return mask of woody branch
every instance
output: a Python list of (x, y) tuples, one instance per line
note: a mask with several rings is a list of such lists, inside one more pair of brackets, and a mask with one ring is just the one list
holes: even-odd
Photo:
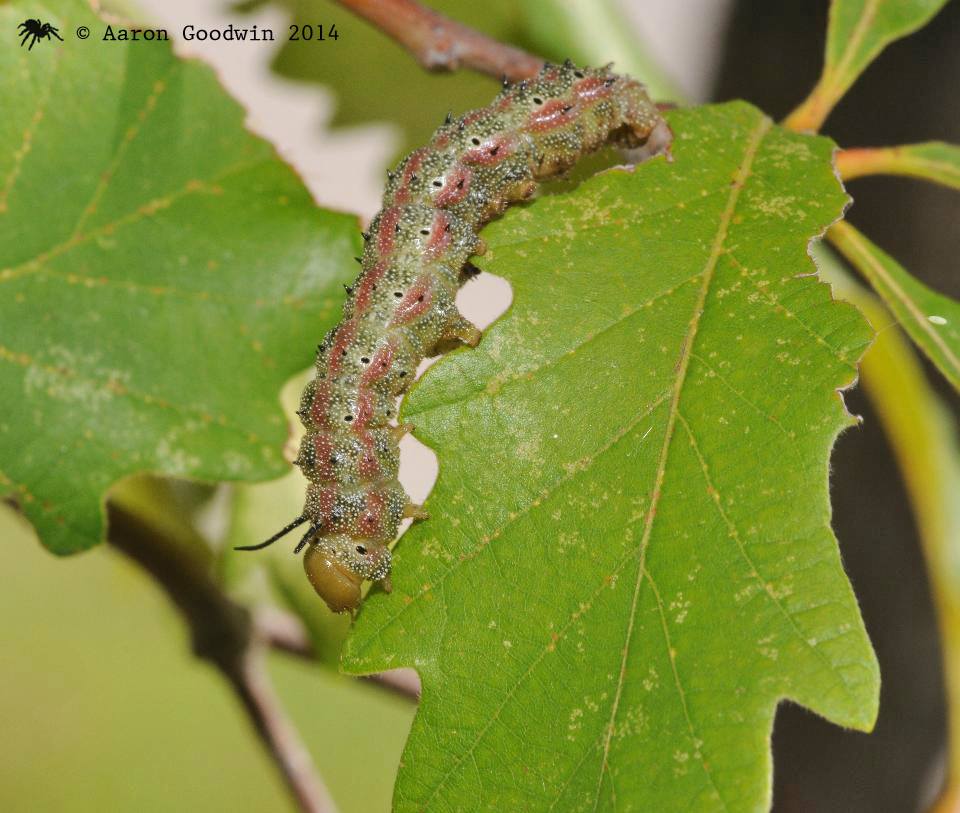
[(467, 26), (446, 17), (412, 0), (337, 0), (341, 5), (363, 18), (395, 40), (410, 52), (425, 69), (433, 71), (453, 71), (463, 67), (498, 78), (503, 77), (515, 81), (532, 76), (541, 69), (543, 60), (520, 49), (497, 41)]

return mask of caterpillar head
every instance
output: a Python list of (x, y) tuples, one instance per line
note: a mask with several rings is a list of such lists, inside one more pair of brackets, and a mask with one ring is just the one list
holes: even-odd
[(388, 593), (390, 589), (391, 552), (384, 544), (367, 540), (358, 540), (345, 536), (332, 536), (310, 544), (304, 556), (303, 563), (307, 577), (317, 593), (335, 614), (346, 611), (353, 612), (359, 605), (361, 598), (361, 585), (364, 580), (380, 581)]

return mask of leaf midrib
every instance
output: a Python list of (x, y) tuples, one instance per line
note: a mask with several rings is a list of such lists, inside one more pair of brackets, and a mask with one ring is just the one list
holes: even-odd
[[(762, 117), (751, 133), (728, 196), (705, 267), (700, 292), (683, 341), (675, 382), (649, 506), (646, 515), (643, 532), (639, 545), (639, 557), (633, 597), (629, 615), (619, 675), (607, 727), (595, 797), (594, 811), (599, 803), (603, 777), (607, 768), (611, 739), (624, 685), (630, 648), (646, 566), (646, 556), (658, 506), (660, 501), (682, 393), (706, 301), (741, 192), (751, 172), (753, 162), (763, 138), (773, 125), (769, 118)], [(722, 800), (704, 761), (700, 761), (717, 796)], [(688, 729), (693, 724), (687, 715)], [(676, 669), (671, 658), (671, 667)]]
[(847, 41), (847, 47), (842, 53), (840, 58), (835, 65), (831, 79), (831, 86), (839, 90), (851, 81), (846, 78), (845, 74), (856, 57), (857, 51), (865, 37), (868, 30), (876, 15), (879, 0), (865, 0), (862, 16), (858, 20), (850, 37)]
[[(768, 118), (763, 117), (750, 135), (746, 150), (734, 178), (709, 255), (702, 274), (704, 278), (681, 350), (674, 387), (671, 396), (671, 406), (659, 462), (651, 504), (644, 520), (644, 533), (640, 543), (638, 572), (616, 695), (605, 737), (604, 750), (594, 809), (599, 801), (599, 791), (608, 756), (613, 722), (623, 687), (625, 667), (645, 565), (645, 556), (656, 506), (659, 500), (671, 439), (676, 422), (679, 400), (689, 363), (692, 347), (713, 276), (740, 193), (749, 174), (755, 154), (765, 134), (773, 124)], [(527, 669), (471, 744), (442, 777), (422, 804), (428, 805), (468, 756), (472, 754), (515, 691), (541, 659), (537, 658)], [(376, 638), (403, 615), (427, 591), (423, 591), (406, 604), (370, 637)], [(664, 402), (664, 396), (646, 409), (609, 443), (606, 448), (626, 436), (639, 419)], [(442, 578), (440, 584), (459, 567), (459, 562), (449, 568)], [(574, 474), (560, 481), (563, 482), (580, 473), (579, 469)], [(629, 562), (629, 555), (621, 563), (618, 568)], [(558, 482), (550, 491), (557, 489)], [(491, 540), (499, 533), (490, 535)]]

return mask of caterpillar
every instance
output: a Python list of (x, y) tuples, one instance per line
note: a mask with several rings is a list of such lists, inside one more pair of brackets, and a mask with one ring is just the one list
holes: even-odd
[(428, 145), (411, 153), (389, 174), (382, 207), (363, 236), (362, 272), (347, 291), (342, 321), (327, 333), (317, 350), (315, 378), (304, 389), (298, 414), (306, 430), (295, 461), (309, 482), (302, 514), (263, 543), (239, 549), (256, 550), (268, 546), (303, 524), (309, 525), (293, 552), (307, 549), (302, 562), (309, 581), (333, 612), (356, 611), (364, 581), (378, 582), (390, 592), (391, 546), (403, 518), (426, 519), (426, 511), (411, 502), (398, 481), (399, 439), (414, 427), (395, 423), (397, 397), (407, 391), (422, 359), (462, 344), (476, 346), (481, 332), (458, 312), (454, 300), (458, 288), (479, 270), (468, 260), (486, 251), (478, 230), (512, 203), (531, 197), (539, 180), (566, 171), (583, 155), (609, 143), (630, 147), (642, 146), (663, 120), (640, 82), (606, 68), (579, 68), (568, 60), (561, 66), (546, 64), (536, 77), (504, 86), (491, 104), (455, 119), (449, 114)]

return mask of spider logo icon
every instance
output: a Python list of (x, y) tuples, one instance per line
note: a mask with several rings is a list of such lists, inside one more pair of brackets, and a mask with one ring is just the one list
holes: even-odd
[(40, 19), (28, 19), (19, 24), (18, 29), (18, 36), (22, 36), (21, 43), (21, 48), (30, 39), (30, 44), (27, 50), (31, 50), (36, 42), (41, 39), (49, 39), (55, 37), (62, 42), (64, 40), (60, 36), (57, 28), (48, 23), (42, 23)]

